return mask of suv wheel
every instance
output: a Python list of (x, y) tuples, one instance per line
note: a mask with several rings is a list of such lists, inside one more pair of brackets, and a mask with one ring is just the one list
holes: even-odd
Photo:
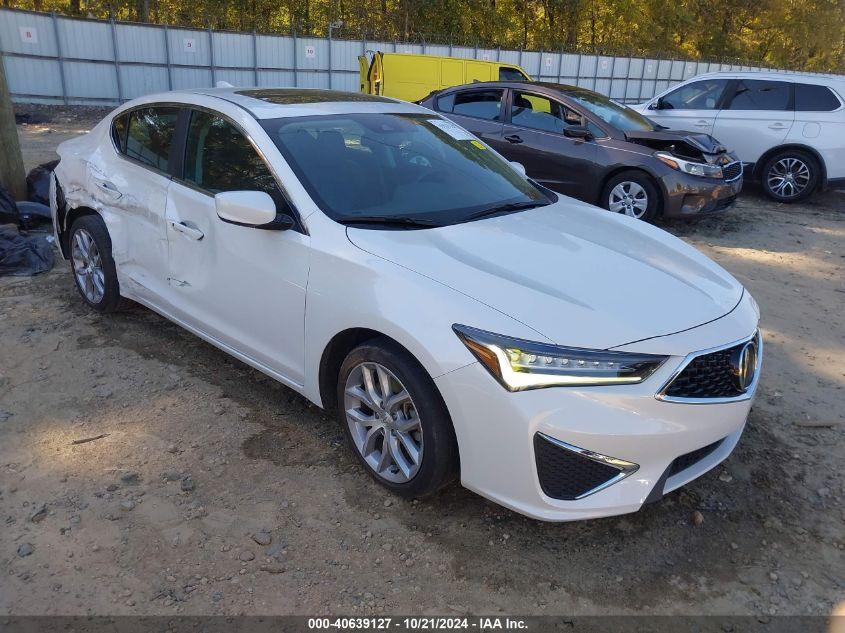
[(121, 308), (122, 304), (114, 261), (111, 254), (111, 243), (106, 226), (102, 219), (96, 215), (87, 215), (75, 220), (69, 234), (70, 260), (77, 289), (86, 303), (98, 312), (111, 312)]
[(618, 174), (609, 180), (603, 190), (601, 201), (602, 205), (610, 211), (651, 222), (656, 219), (659, 214), (662, 204), (660, 193), (650, 178), (643, 172), (630, 170)]
[(403, 497), (418, 497), (433, 493), (454, 479), (458, 469), (458, 452), (453, 428), (444, 402), (430, 377), (414, 358), (396, 344), (385, 339), (373, 339), (354, 349), (346, 358), (339, 373), (337, 389), (338, 415), (348, 440), (360, 461), (377, 482)]
[(787, 150), (775, 154), (767, 160), (762, 169), (761, 178), (763, 189), (767, 195), (777, 201), (787, 203), (799, 201), (808, 197), (816, 188), (820, 179), (820, 168), (815, 158), (806, 152), (798, 150)]

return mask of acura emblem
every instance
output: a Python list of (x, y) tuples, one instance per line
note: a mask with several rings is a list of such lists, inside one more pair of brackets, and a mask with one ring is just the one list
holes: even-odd
[(734, 353), (731, 358), (731, 366), (734, 383), (737, 389), (743, 392), (747, 390), (753, 381), (756, 373), (757, 365), (757, 344), (756, 339), (752, 339), (736, 351)]

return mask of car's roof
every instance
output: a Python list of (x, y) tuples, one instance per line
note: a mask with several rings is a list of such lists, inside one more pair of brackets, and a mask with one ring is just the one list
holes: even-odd
[(368, 113), (429, 112), (419, 106), (388, 98), (360, 93), (312, 88), (249, 88), (228, 87), (224, 88), (205, 88), (170, 92), (150, 96), (149, 101), (161, 101), (169, 97), (177, 97), (181, 100), (190, 101), (196, 94), (220, 99), (244, 109), (257, 119), (261, 119), (316, 115), (327, 115), (349, 113)]
[(476, 82), (445, 89), (442, 92), (446, 92), (456, 89), (460, 89), (465, 90), (483, 88), (509, 88), (517, 90), (528, 87), (544, 89), (566, 95), (589, 94), (599, 94), (594, 91), (573, 85), (541, 81), (496, 81), (494, 82)]
[(686, 81), (708, 78), (740, 78), (773, 80), (820, 84), (841, 83), (845, 83), (845, 76), (828, 74), (770, 71), (720, 71), (701, 74), (689, 78)]

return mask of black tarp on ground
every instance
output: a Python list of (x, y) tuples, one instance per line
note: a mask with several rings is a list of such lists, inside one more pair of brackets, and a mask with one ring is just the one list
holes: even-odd
[(12, 223), (17, 225), (19, 221), (19, 216), (17, 206), (15, 201), (9, 192), (4, 187), (0, 186), (0, 224), (5, 224)]
[(26, 177), (27, 187), (27, 197), (29, 201), (36, 202), (49, 206), (49, 200), (50, 180), (53, 171), (59, 162), (58, 159), (37, 166), (30, 171)]
[(52, 236), (46, 233), (23, 234), (13, 225), (0, 226), (0, 275), (13, 275), (20, 276), (33, 275), (51, 270), (55, 262), (53, 246), (50, 240)]

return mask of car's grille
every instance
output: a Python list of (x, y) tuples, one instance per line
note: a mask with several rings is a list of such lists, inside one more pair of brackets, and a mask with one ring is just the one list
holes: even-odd
[(538, 433), (534, 437), (534, 444), (536, 464), (540, 484), (544, 493), (551, 498), (563, 500), (573, 500), (581, 497), (620, 475), (621, 470), (558, 445)]
[(667, 477), (671, 477), (689, 468), (702, 460), (714, 452), (722, 443), (724, 438), (704, 447), (695, 450), (678, 457), (670, 464), (668, 471)]
[(724, 180), (729, 182), (734, 180), (741, 176), (743, 172), (742, 163), (739, 161), (737, 161), (726, 165), (722, 167), (722, 171)]
[(734, 382), (731, 357), (746, 344), (743, 342), (733, 347), (697, 356), (680, 372), (663, 392), (665, 396), (676, 398), (727, 398), (741, 396), (744, 392)]

